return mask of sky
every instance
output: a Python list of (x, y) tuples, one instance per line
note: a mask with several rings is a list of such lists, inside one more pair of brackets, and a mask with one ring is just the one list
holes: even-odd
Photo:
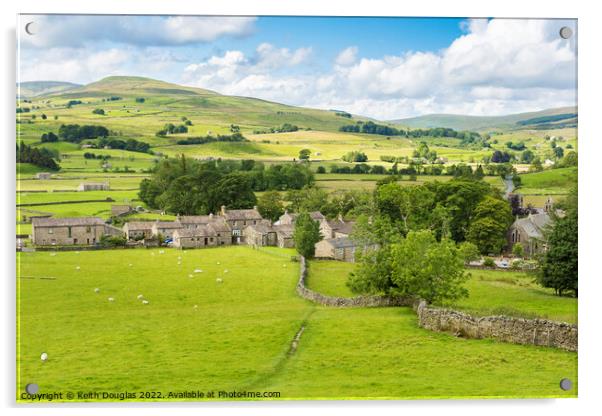
[[(287, 104), (324, 109), (337, 109), (382, 120), (389, 120), (436, 113), (475, 115), (498, 115), (576, 105), (577, 23), (573, 20), (356, 17), (129, 16), (21, 15), (18, 30), (19, 61), (18, 76), (20, 81), (54, 80), (85, 84), (112, 75), (137, 75), (211, 90), (224, 94), (255, 97)], [(566, 25), (575, 33), (570, 39), (561, 39), (559, 32)]]

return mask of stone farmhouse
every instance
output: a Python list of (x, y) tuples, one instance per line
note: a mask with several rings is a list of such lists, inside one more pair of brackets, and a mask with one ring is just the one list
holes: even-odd
[(244, 242), (243, 229), (250, 225), (255, 225), (264, 219), (263, 218), (257, 209), (257, 205), (252, 208), (254, 209), (245, 209), (227, 210), (225, 206), (221, 207), (220, 215), (225, 219), (231, 230), (232, 240), (232, 244), (239, 244)]
[(323, 219), (320, 223), (320, 229), (322, 236), (326, 239), (331, 239), (347, 237), (350, 235), (354, 224), (354, 222), (350, 221), (344, 221), (341, 215), (335, 220), (329, 221), (331, 220)]
[(47, 180), (51, 179), (51, 173), (47, 172), (38, 172), (36, 175), (36, 179), (41, 180)]
[(125, 235), (126, 239), (131, 240), (140, 240), (146, 238), (150, 238), (153, 234), (152, 230), (153, 222), (151, 221), (133, 221), (124, 223), (122, 230)]
[(110, 187), (108, 182), (84, 182), (80, 183), (77, 189), (79, 191), (85, 191), (110, 190)]
[(32, 242), (36, 245), (46, 246), (51, 245), (93, 245), (100, 241), (100, 238), (105, 235), (119, 235), (123, 232), (117, 228), (107, 224), (100, 218), (94, 217), (81, 217), (79, 218), (34, 218), (32, 221)]
[(294, 247), (293, 232), (295, 226), (288, 224), (271, 224), (268, 220), (263, 220), (257, 224), (247, 226), (243, 231), (243, 236), (244, 240), (248, 245), (255, 246), (277, 246), (281, 248), (290, 248)]
[(161, 235), (165, 238), (169, 238), (172, 239), (174, 231), (183, 228), (182, 224), (177, 221), (162, 221), (156, 220), (158, 221), (153, 222), (151, 227), (152, 235), (155, 236)]
[(328, 258), (340, 261), (351, 262), (355, 262), (357, 250), (366, 250), (370, 248), (374, 248), (377, 246), (361, 246), (359, 245), (348, 237), (338, 237), (336, 238), (326, 239), (319, 242), (315, 245), (315, 256), (318, 258)]
[[(286, 209), (285, 212), (282, 216), (280, 216), (278, 221), (276, 221), (275, 225), (294, 225), (295, 222), (299, 214), (295, 213), (290, 213)], [(309, 213), (310, 216), (313, 220), (321, 222), (322, 221), (327, 219), (323, 214), (318, 211), (314, 211)]]

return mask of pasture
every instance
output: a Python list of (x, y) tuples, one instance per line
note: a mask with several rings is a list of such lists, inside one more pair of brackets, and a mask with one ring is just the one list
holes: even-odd
[[(258, 250), (240, 246), (199, 250), (143, 249), (97, 251), (18, 253), (18, 392), (34, 379), (43, 392), (72, 390), (123, 391), (153, 390), (162, 392), (195, 390), (278, 391), (281, 399), (375, 399), (470, 397), (576, 397), (577, 388), (565, 393), (558, 388), (558, 380), (565, 376), (577, 381), (577, 354), (553, 349), (505, 344), (487, 340), (468, 340), (420, 329), (410, 308), (337, 309), (317, 306), (298, 297), (295, 291), (299, 265), (289, 260), (294, 251), (273, 248)], [(289, 353), (291, 342), (301, 327), (305, 328), (295, 353)], [(50, 356), (47, 362), (40, 361), (42, 351)], [(150, 303), (142, 304), (139, 294)]]

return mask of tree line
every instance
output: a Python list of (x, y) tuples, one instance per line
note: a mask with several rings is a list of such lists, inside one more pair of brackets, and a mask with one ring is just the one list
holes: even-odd
[(16, 163), (30, 163), (38, 167), (54, 171), (58, 171), (60, 167), (54, 159), (56, 156), (53, 152), (45, 148), (37, 148), (29, 146), (22, 142), (16, 144)]
[(248, 141), (241, 133), (235, 133), (231, 135), (225, 135), (209, 136), (211, 135), (196, 137), (189, 137), (185, 139), (178, 140), (177, 143), (179, 145), (190, 145), (203, 144), (215, 142), (244, 142)]

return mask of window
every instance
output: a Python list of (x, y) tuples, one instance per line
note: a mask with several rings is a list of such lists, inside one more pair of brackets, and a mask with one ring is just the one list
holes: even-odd
[(90, 233), (91, 231), (91, 227), (90, 226), (86, 226), (86, 233)]
[(72, 228), (70, 227), (68, 227), (68, 237), (72, 237)]

